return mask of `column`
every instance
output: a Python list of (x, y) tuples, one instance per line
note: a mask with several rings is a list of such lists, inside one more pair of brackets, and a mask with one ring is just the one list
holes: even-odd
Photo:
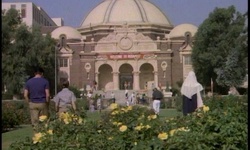
[(158, 87), (158, 71), (153, 71), (154, 75), (154, 83), (155, 87)]
[(137, 71), (134, 71), (133, 74), (134, 81), (133, 84), (133, 89), (136, 90), (140, 90), (139, 83), (139, 73), (141, 72)]
[(119, 90), (119, 72), (112, 72), (113, 76), (113, 81), (114, 89), (112, 90)]
[(95, 74), (95, 81), (97, 82), (96, 89), (96, 90), (100, 90), (98, 89), (99, 85), (98, 87), (99, 83), (99, 80), (98, 82), (99, 78), (99, 74), (101, 73), (97, 72)]

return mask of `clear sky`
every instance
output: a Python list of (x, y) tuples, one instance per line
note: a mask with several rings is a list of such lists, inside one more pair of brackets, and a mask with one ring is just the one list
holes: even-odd
[[(148, 0), (160, 8), (170, 20), (174, 26), (184, 23), (190, 23), (199, 26), (208, 16), (216, 7), (222, 8), (226, 8), (232, 5), (234, 5), (239, 12), (244, 13), (248, 11), (248, 0)], [(63, 18), (64, 22), (64, 25), (75, 27), (79, 27), (82, 21), (90, 11), (104, 0), (2, 0), (2, 2), (32, 2), (37, 5), (43, 8), (51, 18)]]

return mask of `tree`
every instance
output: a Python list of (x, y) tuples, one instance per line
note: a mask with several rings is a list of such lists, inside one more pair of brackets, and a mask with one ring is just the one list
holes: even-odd
[[(234, 6), (231, 6), (227, 8), (216, 8), (209, 16), (200, 26), (195, 36), (195, 41), (193, 46), (192, 57), (191, 55), (194, 70), (197, 76), (197, 78), (202, 84), (206, 86), (210, 85), (211, 77), (215, 83), (214, 85), (218, 87), (227, 88), (231, 86), (236, 86), (241, 85), (246, 74), (247, 52), (247, 35), (245, 23), (246, 19), (246, 15), (242, 15), (241, 13), (236, 11)], [(215, 86), (215, 90), (219, 91)]]
[(50, 82), (53, 88), (54, 82), (54, 65), (55, 67), (54, 61), (55, 57), (54, 56), (54, 48), (55, 42), (50, 35), (43, 36), (41, 32), (39, 27), (35, 27), (29, 28), (25, 24), (21, 23), (21, 20), (18, 13), (15, 9), (11, 9), (6, 12), (6, 14), (2, 14), (2, 30), (4, 31), (2, 34), (2, 66), (3, 84), (6, 85), (7, 89), (9, 93), (15, 95), (19, 95), (22, 91), (24, 84), (28, 77), (33, 75), (33, 67), (40, 66), (44, 68), (45, 72), (45, 76)]

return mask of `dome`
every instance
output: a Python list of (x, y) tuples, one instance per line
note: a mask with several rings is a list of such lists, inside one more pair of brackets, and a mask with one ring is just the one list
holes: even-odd
[(181, 37), (185, 37), (185, 33), (188, 32), (190, 32), (192, 37), (193, 36), (194, 36), (197, 31), (198, 28), (195, 26), (191, 24), (181, 24), (173, 28), (169, 34), (169, 37), (172, 38)]
[(70, 41), (75, 40), (81, 40), (82, 36), (81, 35), (77, 30), (72, 27), (68, 26), (61, 26), (63, 27), (59, 27), (54, 30), (51, 34), (52, 38), (56, 39), (60, 39), (61, 34), (62, 35), (66, 35), (67, 40), (72, 40)]
[(172, 26), (171, 22), (169, 20), (159, 8), (146, 0), (104, 0), (91, 11), (81, 23), (81, 27), (90, 26), (90, 25), (111, 24), (122, 24), (126, 23), (131, 24), (157, 24), (161, 25)]

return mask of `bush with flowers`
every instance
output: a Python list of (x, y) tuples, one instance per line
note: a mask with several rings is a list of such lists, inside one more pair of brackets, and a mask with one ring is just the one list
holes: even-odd
[(168, 119), (154, 115), (153, 111), (141, 106), (120, 106), (116, 104), (111, 104), (110, 110), (104, 113), (99, 121), (92, 121), (70, 112), (61, 114), (57, 117), (53, 119), (42, 116), (40, 118), (40, 123), (33, 138), (27, 138), (23, 140), (12, 143), (10, 149), (38, 149), (36, 150), (50, 149), (67, 150), (72, 149), (91, 150), (95, 149), (124, 150), (163, 150), (174, 149), (176, 150), (191, 149), (197, 150), (202, 149), (247, 149), (247, 102), (246, 98), (232, 97), (216, 97), (205, 101), (205, 105), (197, 110), (193, 113), (186, 116), (182, 116)]

